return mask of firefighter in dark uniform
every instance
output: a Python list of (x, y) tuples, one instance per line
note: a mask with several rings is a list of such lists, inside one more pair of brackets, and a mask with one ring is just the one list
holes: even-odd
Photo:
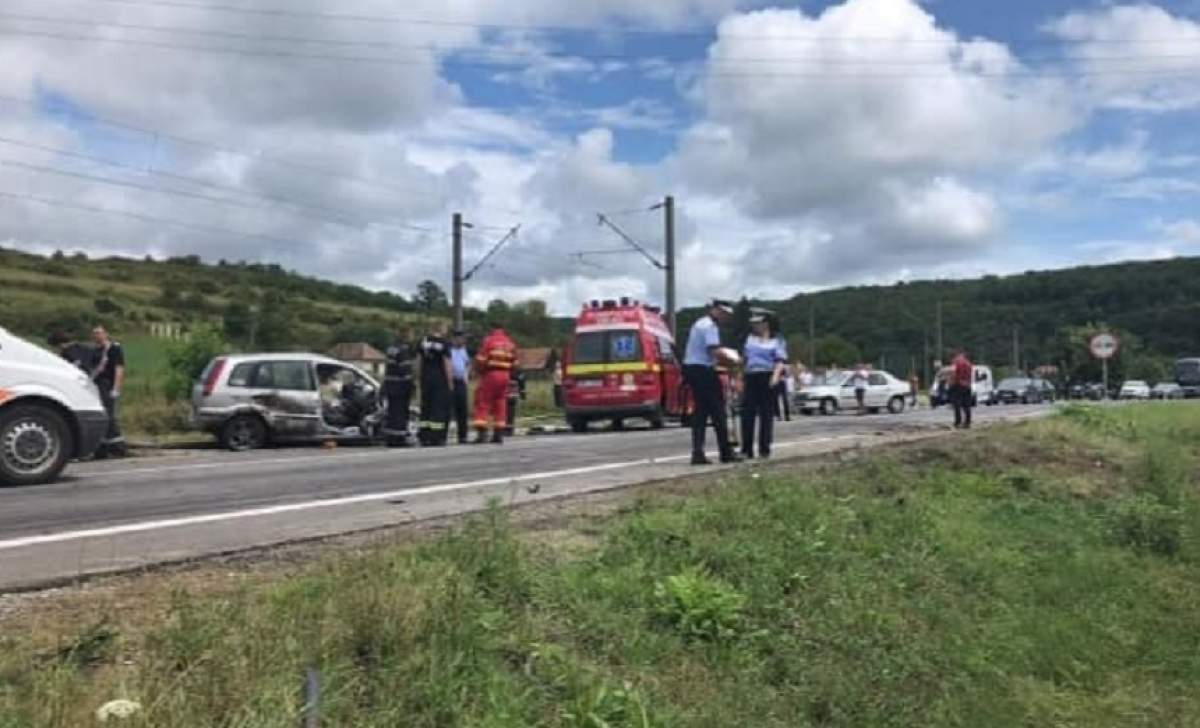
[(447, 444), (453, 394), (452, 385), (453, 377), (450, 344), (445, 337), (444, 329), (424, 337), (418, 346), (420, 370), (421, 404), (418, 440), (423, 446), (443, 446)]
[(388, 407), (387, 419), (383, 430), (388, 446), (401, 447), (409, 447), (409, 413), (414, 384), (414, 375), (413, 360), (415, 356), (411, 341), (411, 331), (407, 331), (388, 348), (386, 354), (387, 358), (384, 381), (384, 394)]
[(96, 454), (96, 458), (123, 457), (127, 454), (126, 443), (119, 426), (118, 407), (125, 378), (125, 361), (123, 349), (119, 343), (112, 341), (106, 329), (102, 326), (97, 326), (93, 331), (93, 341), (95, 345), (94, 360), (91, 376), (99, 391), (102, 404), (109, 418), (108, 428), (105, 439)]
[(526, 376), (517, 364), (512, 371), (507, 394), (507, 405), (505, 435), (511, 438), (515, 433), (515, 423), (519, 402), (525, 400), (527, 395)]

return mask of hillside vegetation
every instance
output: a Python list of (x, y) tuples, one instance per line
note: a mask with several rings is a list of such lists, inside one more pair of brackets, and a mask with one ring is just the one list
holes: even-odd
[[(1153, 380), (1169, 375), (1167, 362), (1184, 355), (1200, 356), (1200, 258), (1179, 258), (1167, 261), (1139, 262), (1028, 273), (1006, 277), (990, 276), (973, 280), (901, 283), (891, 286), (850, 287), (796, 296), (786, 301), (744, 302), (742, 322), (749, 305), (763, 305), (779, 314), (796, 356), (807, 358), (810, 313), (815, 320), (818, 365), (852, 363), (858, 359), (884, 363), (894, 371), (907, 371), (914, 363), (920, 373), (925, 352), (936, 359), (936, 312), (941, 301), (945, 349), (967, 347), (977, 361), (1001, 365), (1012, 365), (1015, 330), (1021, 366), (1055, 365), (1080, 378), (1099, 378), (1099, 369), (1085, 352), (1089, 334), (1103, 327), (1119, 332), (1126, 344), (1122, 357), (1114, 364), (1114, 379), (1125, 373)], [(691, 310), (685, 320), (693, 320), (697, 313)]]
[(116, 697), (135, 700), (143, 710), (129, 726), (294, 726), (301, 723), (301, 679), (310, 666), (324, 679), (321, 726), (637, 727), (1078, 726), (1082, 728), (1198, 725), (1200, 669), (1200, 511), (1196, 497), (1200, 409), (1186, 404), (1119, 408), (1071, 408), (1053, 420), (948, 437), (821, 469), (737, 470), (718, 481), (686, 482), (604, 518), (590, 505), (571, 523), (555, 517), (528, 535), (497, 511), (426, 543), (358, 548), (308, 564), (271, 563), (245, 574), (227, 563), (173, 576), (148, 576), (83, 592), (66, 605), (44, 598), (0, 628), (0, 727), (90, 726), (95, 708)]

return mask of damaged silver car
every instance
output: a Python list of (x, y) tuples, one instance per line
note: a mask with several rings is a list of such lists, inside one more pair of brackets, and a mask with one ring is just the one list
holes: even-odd
[(375, 440), (379, 438), (387, 407), (380, 395), (380, 386), (371, 376), (354, 366), (321, 355), (281, 353), (221, 356), (211, 361), (193, 387), (193, 426), (213, 434), (224, 447), (236, 451), (251, 450), (275, 443)]

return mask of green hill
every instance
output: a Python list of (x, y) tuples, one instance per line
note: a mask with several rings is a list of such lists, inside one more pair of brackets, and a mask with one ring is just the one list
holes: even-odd
[[(1170, 359), (1185, 355), (1200, 356), (1200, 258), (1179, 258), (1165, 261), (1124, 263), (954, 281), (945, 280), (845, 288), (800, 295), (785, 301), (742, 301), (735, 329), (736, 341), (745, 329), (745, 315), (750, 305), (762, 305), (777, 312), (791, 344), (793, 358), (808, 360), (810, 315), (815, 323), (817, 365), (849, 364), (858, 359), (878, 363), (898, 373), (924, 372), (924, 360), (937, 358), (937, 313), (940, 301), (944, 350), (966, 347), (977, 361), (1011, 368), (1015, 337), (1021, 366), (1057, 365), (1073, 378), (1097, 376), (1096, 368), (1084, 349), (1087, 336), (1101, 326), (1122, 333), (1126, 345), (1113, 373), (1156, 379), (1168, 376)], [(699, 314), (693, 310), (683, 317), (690, 322)]]

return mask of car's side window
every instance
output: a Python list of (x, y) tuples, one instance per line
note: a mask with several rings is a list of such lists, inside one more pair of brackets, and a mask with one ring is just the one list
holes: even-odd
[(882, 374), (878, 373), (872, 373), (869, 377), (869, 384), (872, 386), (883, 386), (887, 384), (887, 379)]
[(314, 389), (308, 363), (303, 361), (278, 361), (276, 362), (264, 362), (259, 365), (255, 374), (253, 386), (257, 388), (308, 391)]
[(228, 386), (233, 387), (249, 387), (257, 364), (248, 362), (236, 365), (231, 372), (228, 379)]
[(671, 343), (667, 340), (660, 337), (657, 341), (659, 352), (659, 361), (664, 364), (672, 364), (676, 363), (676, 358)]

